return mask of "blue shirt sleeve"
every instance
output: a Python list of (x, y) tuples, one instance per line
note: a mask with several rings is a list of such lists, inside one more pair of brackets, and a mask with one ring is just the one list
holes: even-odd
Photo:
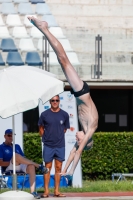
[(3, 159), (3, 154), (2, 145), (0, 145), (0, 159), (4, 160)]
[(16, 154), (17, 153), (24, 157), (25, 156), (20, 146), (19, 145), (15, 145), (17, 146), (16, 150)]
[(68, 129), (70, 128), (69, 117), (68, 113), (66, 113), (65, 128)]
[(44, 126), (43, 121), (42, 113), (41, 115), (38, 122), (38, 126)]

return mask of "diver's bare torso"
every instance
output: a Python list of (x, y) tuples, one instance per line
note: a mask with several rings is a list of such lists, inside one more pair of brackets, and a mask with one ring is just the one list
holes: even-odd
[(89, 93), (87, 93), (83, 95), (76, 98), (78, 106), (78, 114), (79, 120), (83, 130), (84, 134), (86, 134), (89, 129), (90, 129), (93, 124), (93, 117), (98, 117), (97, 109), (96, 108), (93, 102)]

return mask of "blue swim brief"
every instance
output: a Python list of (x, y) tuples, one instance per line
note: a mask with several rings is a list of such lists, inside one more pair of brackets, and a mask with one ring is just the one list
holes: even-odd
[(65, 147), (57, 148), (56, 147), (54, 148), (49, 147), (45, 145), (44, 144), (43, 151), (43, 158), (45, 163), (48, 163), (53, 161), (53, 159), (63, 162), (65, 159)]

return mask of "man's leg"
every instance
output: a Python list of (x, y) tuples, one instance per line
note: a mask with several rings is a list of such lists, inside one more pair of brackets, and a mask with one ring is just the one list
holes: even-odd
[(35, 170), (35, 166), (33, 165), (28, 165), (26, 169), (26, 173), (29, 174), (30, 189), (31, 194), (35, 197), (33, 198), (40, 199), (40, 197), (35, 190), (36, 185), (35, 181), (36, 177)]
[(50, 177), (50, 173), (52, 166), (52, 162), (48, 162), (50, 163), (45, 163), (45, 167), (49, 169), (49, 172), (46, 174), (44, 174), (44, 195), (43, 193), (42, 197), (48, 197), (49, 195), (49, 185)]
[(60, 175), (62, 167), (62, 162), (58, 160), (55, 160), (55, 186), (54, 195), (57, 196), (61, 197), (65, 197), (65, 195), (60, 193), (59, 190), (60, 181), (61, 175)]
[[(16, 165), (24, 164), (29, 165), (34, 165), (34, 166), (42, 171), (42, 173), (47, 173), (48, 171), (48, 169), (43, 166), (28, 159), (24, 157), (19, 154), (15, 153), (16, 163)], [(13, 164), (13, 157), (11, 161)]]
[(29, 174), (30, 190), (32, 194), (35, 190), (35, 174), (36, 176), (35, 171), (35, 166), (33, 165), (28, 165), (26, 171), (27, 174)]
[[(19, 154), (15, 153), (16, 165), (24, 164), (29, 165), (33, 165), (37, 168), (39, 168), (40, 165), (24, 157)], [(13, 164), (13, 157), (11, 161)]]

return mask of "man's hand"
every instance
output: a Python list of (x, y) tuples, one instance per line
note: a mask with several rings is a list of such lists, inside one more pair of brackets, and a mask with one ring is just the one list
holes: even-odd
[(41, 137), (43, 136), (44, 132), (44, 127), (43, 126), (39, 126), (39, 133)]

